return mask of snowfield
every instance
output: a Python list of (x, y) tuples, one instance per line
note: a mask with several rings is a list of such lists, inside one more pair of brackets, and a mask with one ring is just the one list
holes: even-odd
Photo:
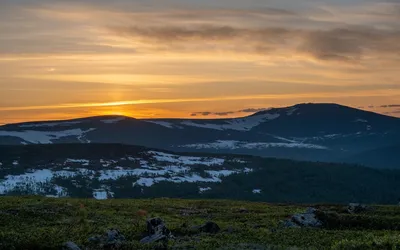
[(120, 118), (109, 119), (101, 120), (102, 123), (108, 124), (112, 124), (117, 123), (126, 119), (125, 117), (118, 117)]
[[(12, 174), (0, 179), (0, 194), (6, 194), (15, 190), (28, 190), (33, 194), (45, 194), (50, 197), (63, 197), (68, 196), (68, 190), (64, 187), (56, 185), (55, 181), (61, 179), (69, 182), (76, 187), (80, 188), (82, 184), (77, 184), (76, 180), (84, 178), (93, 182), (99, 183), (103, 186), (123, 178), (131, 178), (133, 186), (150, 187), (161, 182), (184, 183), (215, 183), (222, 182), (223, 178), (238, 173), (248, 173), (253, 170), (249, 168), (237, 169), (225, 169), (223, 166), (226, 160), (222, 158), (184, 156), (155, 151), (145, 151), (140, 153), (140, 157), (136, 157), (128, 156), (121, 158), (121, 161), (116, 160), (102, 159), (95, 160), (66, 158), (63, 163), (54, 163), (54, 165), (44, 167), (38, 166), (35, 168), (27, 169), (23, 174)], [(97, 189), (93, 189), (93, 198), (98, 199), (106, 199), (113, 196), (108, 188)], [(246, 161), (234, 158), (227, 162), (246, 164)], [(101, 168), (93, 168), (92, 164), (100, 164)], [(49, 190), (53, 193), (48, 195)], [(116, 166), (108, 167), (112, 164)], [(110, 168), (104, 169), (105, 166)], [(123, 166), (119, 164), (126, 164)]]
[(21, 131), (0, 131), (0, 136), (9, 136), (18, 137), (25, 141), (35, 144), (52, 144), (52, 140), (56, 140), (62, 138), (72, 136), (77, 136), (81, 138), (87, 133), (92, 131), (96, 129), (93, 128), (91, 129), (84, 130), (80, 129), (75, 129), (60, 131), (35, 131), (31, 130)]
[(262, 114), (264, 115), (259, 115), (251, 116), (243, 118), (239, 118), (228, 120), (222, 121), (222, 123), (220, 124), (210, 124), (204, 123), (206, 124), (190, 121), (186, 121), (179, 123), (182, 125), (203, 128), (218, 130), (229, 130), (246, 131), (250, 131), (250, 130), (264, 122), (276, 119), (281, 116), (278, 114)]
[(160, 152), (150, 151), (149, 152), (155, 160), (179, 164), (194, 165), (209, 165), (207, 166), (216, 165), (223, 165), (225, 161), (224, 159), (218, 158), (206, 158), (202, 157), (182, 156), (178, 156), (171, 154), (164, 153)]
[(183, 127), (179, 126), (176, 125), (170, 122), (163, 121), (147, 120), (146, 121), (146, 122), (158, 125), (171, 129), (177, 128), (179, 129), (183, 129)]
[[(205, 123), (201, 121), (195, 120), (178, 121), (174, 123), (160, 120), (146, 120), (146, 122), (152, 123), (171, 129), (183, 129), (183, 126), (190, 127), (196, 127), (200, 128), (218, 130), (222, 131), (225, 130), (248, 131), (261, 124), (261, 123), (276, 119), (280, 117), (280, 114), (270, 114), (266, 113), (268, 114), (263, 114), (245, 117), (246, 118), (237, 118), (225, 120), (220, 120), (219, 123)], [(288, 115), (297, 110), (290, 111), (289, 109)]]

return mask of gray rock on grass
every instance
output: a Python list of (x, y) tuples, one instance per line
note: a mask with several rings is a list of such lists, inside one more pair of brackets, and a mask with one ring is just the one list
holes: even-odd
[(147, 234), (149, 235), (139, 241), (142, 243), (152, 243), (162, 241), (168, 241), (168, 239), (173, 238), (173, 236), (171, 232), (166, 226), (163, 220), (159, 218), (154, 218), (147, 220)]
[(285, 227), (292, 228), (299, 228), (304, 227), (317, 228), (322, 227), (323, 223), (319, 218), (318, 220), (317, 214), (318, 210), (314, 208), (307, 208), (307, 209), (304, 213), (300, 213), (292, 215), (289, 219), (283, 222), (283, 226)]
[(348, 213), (352, 214), (356, 214), (364, 212), (368, 210), (369, 208), (365, 205), (357, 203), (350, 203), (347, 208)]
[(78, 245), (71, 241), (67, 242), (62, 246), (62, 248), (64, 250), (81, 250)]

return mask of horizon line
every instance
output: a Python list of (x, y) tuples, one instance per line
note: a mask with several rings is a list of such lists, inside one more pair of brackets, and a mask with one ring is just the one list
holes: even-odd
[[(264, 112), (273, 109), (283, 109), (290, 108), (301, 105), (336, 105), (349, 108), (360, 110), (365, 112), (369, 112), (380, 115), (395, 118), (400, 119), (400, 117), (389, 115), (391, 114), (377, 112), (365, 109), (366, 107), (357, 107), (331, 102), (303, 102), (305, 103), (300, 103), (292, 105), (287, 106), (273, 107), (269, 107), (259, 111), (253, 112), (248, 112), (248, 115), (229, 117), (208, 117), (207, 115), (186, 117), (182, 117), (172, 118), (168, 117), (148, 118), (136, 118), (133, 116), (117, 114), (108, 114), (102, 115), (84, 116), (71, 118), (61, 119), (36, 120), (30, 120), (19, 122), (4, 123), (0, 123), (0, 127), (7, 125), (24, 124), (34, 123), (41, 122), (56, 122), (71, 121), (87, 119), (93, 118), (110, 117), (123, 117), (131, 119), (140, 120), (177, 120), (181, 119), (192, 120), (215, 120), (238, 119), (248, 117), (258, 113)], [(195, 113), (203, 113), (201, 112), (192, 112)], [(244, 113), (238, 111), (237, 113)], [(375, 108), (375, 106), (372, 107)]]

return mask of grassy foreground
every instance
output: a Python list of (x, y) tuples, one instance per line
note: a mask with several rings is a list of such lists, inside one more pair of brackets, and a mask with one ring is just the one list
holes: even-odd
[[(346, 213), (342, 206), (325, 205), (315, 206), (325, 210), (334, 211), (340, 215), (340, 222), (327, 225), (324, 229), (287, 229), (279, 227), (281, 221), (294, 213), (304, 211), (307, 206), (297, 205), (286, 205), (233, 201), (211, 200), (189, 200), (167, 199), (141, 200), (112, 200), (98, 201), (90, 199), (54, 199), (39, 197), (0, 197), (0, 249), (59, 249), (62, 244), (68, 241), (73, 241), (84, 249), (90, 236), (103, 233), (110, 228), (118, 228), (126, 238), (128, 242), (124, 249), (152, 249), (153, 246), (140, 244), (139, 241), (146, 229), (146, 217), (161, 217), (177, 238), (169, 243), (171, 249), (400, 249), (400, 206), (374, 206), (372, 210), (358, 215), (351, 215)], [(221, 228), (221, 232), (214, 234), (187, 234), (186, 228), (192, 226), (199, 225), (207, 221), (216, 222)]]

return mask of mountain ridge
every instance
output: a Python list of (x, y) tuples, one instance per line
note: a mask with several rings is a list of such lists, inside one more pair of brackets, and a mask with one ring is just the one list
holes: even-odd
[(369, 151), (392, 146), (400, 142), (400, 118), (392, 117), (335, 104), (300, 104), (288, 107), (271, 109), (240, 118), (210, 119), (136, 119), (124, 116), (100, 116), (60, 121), (34, 122), (4, 125), (0, 127), (0, 145), (50, 144), (71, 143), (116, 143), (162, 149), (177, 152), (208, 152), (242, 154), (313, 161), (341, 161)]
[(352, 107), (340, 104), (334, 103), (301, 103), (290, 106), (280, 107), (273, 107), (267, 108), (262, 111), (254, 112), (253, 114), (228, 118), (221, 117), (213, 118), (201, 118), (197, 117), (189, 118), (170, 118), (166, 117), (162, 118), (136, 118), (131, 116), (121, 115), (98, 115), (94, 116), (82, 117), (67, 119), (44, 120), (36, 121), (27, 121), (12, 123), (5, 123), (0, 125), (0, 129), (2, 126), (17, 125), (31, 124), (38, 123), (42, 123), (61, 122), (86, 120), (101, 119), (122, 118), (136, 120), (182, 120), (197, 120), (201, 121), (214, 120), (224, 120), (241, 119), (264, 114), (270, 113), (272, 111), (278, 111), (293, 108), (298, 108), (314, 106), (325, 106), (346, 108), (361, 111), (378, 115), (385, 117), (388, 117), (400, 120), (400, 117), (391, 116), (389, 115)]

